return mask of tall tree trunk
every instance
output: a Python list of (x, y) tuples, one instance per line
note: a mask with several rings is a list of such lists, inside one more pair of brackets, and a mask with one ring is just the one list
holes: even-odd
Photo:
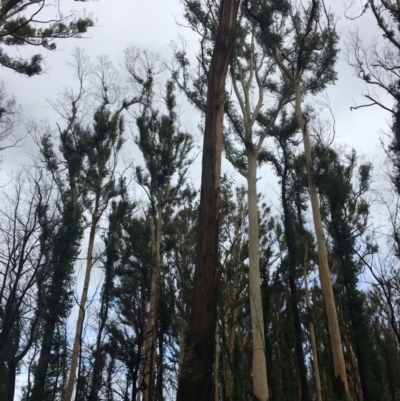
[(216, 326), (215, 343), (215, 352), (214, 373), (214, 401), (218, 401), (219, 399), (219, 353), (220, 355), (219, 348), (219, 338), (218, 321)]
[(157, 216), (153, 215), (151, 220), (152, 244), (152, 248), (154, 265), (151, 273), (149, 314), (146, 327), (143, 349), (144, 353), (143, 376), (144, 389), (143, 390), (143, 401), (153, 401), (155, 392), (155, 372), (158, 330), (157, 331), (158, 311), (158, 306), (160, 298), (160, 285), (161, 263), (161, 257), (160, 252), (163, 214), (162, 206), (159, 201), (157, 212)]
[[(230, 323), (226, 311), (224, 318), (224, 338), (225, 348), (227, 356), (224, 359), (224, 368), (223, 366), (224, 374), (224, 401), (230, 401), (232, 396), (233, 384), (233, 371), (235, 364), (235, 356), (234, 354), (235, 350), (236, 330), (237, 324), (236, 325), (237, 314), (237, 307), (235, 307), (235, 300), (233, 299), (233, 295), (234, 291), (230, 287), (228, 305), (234, 310), (231, 310), (231, 319)], [(235, 283), (234, 288), (237, 287)]]
[(295, 348), (298, 367), (299, 378), (301, 394), (300, 401), (309, 401), (309, 393), (307, 375), (307, 370), (303, 350), (301, 325), (298, 308), (298, 300), (297, 287), (295, 279), (296, 273), (296, 266), (298, 262), (297, 255), (296, 234), (295, 234), (293, 209), (289, 204), (290, 200), (288, 199), (287, 192), (288, 164), (287, 150), (283, 148), (284, 156), (284, 167), (281, 182), (281, 194), (284, 217), (284, 224), (285, 238), (288, 251), (289, 284), (291, 301), (291, 307), (293, 318), (295, 337)]
[(269, 393), (267, 379), (264, 324), (262, 301), (260, 284), (259, 253), (259, 228), (257, 204), (257, 187), (256, 183), (257, 179), (256, 174), (257, 161), (256, 156), (248, 151), (247, 157), (248, 161), (248, 172), (247, 176), (248, 190), (249, 237), (249, 292), (252, 330), (253, 359), (252, 370), (253, 392), (255, 398), (260, 401), (266, 401), (269, 397)]
[(302, 114), (301, 105), (301, 80), (299, 76), (296, 76), (295, 83), (295, 111), (297, 121), (302, 131), (306, 160), (309, 189), (313, 218), (318, 250), (318, 266), (328, 323), (334, 366), (335, 377), (334, 390), (337, 397), (350, 400), (349, 390), (344, 359), (338, 319), (333, 291), (331, 277), (329, 268), (326, 241), (323, 228), (319, 204), (318, 192), (314, 177), (311, 146), (309, 134), (306, 121)]
[(158, 366), (157, 373), (157, 381), (155, 387), (155, 398), (154, 396), (155, 401), (163, 401), (164, 399), (163, 395), (164, 379), (164, 363), (163, 365), (164, 357), (164, 333), (161, 331), (158, 336), (159, 346)]
[(238, 0), (221, 0), (218, 31), (211, 61), (208, 84), (202, 166), (202, 177), (199, 216), (198, 241), (196, 251), (196, 266), (194, 276), (190, 327), (185, 352), (184, 368), (179, 379), (177, 395), (177, 401), (210, 401), (213, 387), (212, 368), (214, 362), (215, 342), (215, 332), (217, 317), (217, 297), (219, 280), (218, 267), (219, 262), (218, 247), (221, 159), (226, 75), (232, 56), (235, 40), (235, 32), (238, 7)]
[(74, 340), (69, 374), (64, 401), (71, 401), (74, 388), (76, 371), (78, 360), (79, 352), (81, 345), (81, 338), (88, 292), (93, 264), (93, 254), (96, 231), (98, 220), (98, 215), (100, 199), (100, 194), (96, 194), (95, 205), (92, 215), (92, 219), (89, 237), (89, 241), (87, 253), (87, 260), (84, 284), (82, 291), (80, 304), (79, 305), (79, 309), (76, 330)]
[(10, 361), (7, 363), (8, 371), (8, 375), (7, 382), (8, 380), (7, 387), (7, 395), (5, 395), (7, 401), (14, 401), (15, 387), (17, 369), (17, 365), (14, 361)]
[(180, 326), (179, 347), (178, 368), (178, 378), (182, 372), (184, 359), (185, 349), (185, 340), (186, 324), (184, 314), (184, 303), (182, 291), (181, 290), (180, 306), (182, 313), (179, 320), (180, 320)]
[[(104, 292), (102, 296), (100, 314), (100, 322), (96, 340), (96, 348), (94, 353), (94, 357), (91, 388), (88, 398), (88, 401), (98, 401), (98, 395), (101, 385), (104, 363), (102, 338), (108, 317), (110, 297), (110, 289), (112, 277), (111, 271), (113, 262), (108, 256), (107, 258), (106, 270), (105, 277)], [(110, 244), (110, 246), (114, 246), (114, 244)], [(114, 239), (110, 240), (114, 242)]]
[(319, 365), (315, 332), (314, 328), (314, 324), (310, 299), (308, 287), (308, 274), (307, 270), (308, 254), (308, 247), (307, 240), (305, 240), (304, 245), (304, 255), (303, 268), (304, 280), (305, 292), (306, 304), (308, 315), (310, 336), (311, 344), (313, 359), (313, 363), (315, 383), (316, 395), (317, 401), (322, 401), (322, 388), (320, 376)]
[(45, 399), (45, 383), (47, 375), (48, 367), (49, 365), (53, 339), (57, 321), (57, 316), (46, 318), (44, 331), (42, 339), (42, 345), (36, 369), (34, 376), (34, 384), (32, 390), (31, 401), (40, 401)]
[[(32, 390), (31, 401), (43, 401), (45, 398), (45, 391), (46, 379), (49, 366), (54, 335), (57, 323), (59, 319), (60, 310), (63, 306), (62, 303), (65, 299), (62, 295), (65, 291), (65, 287), (68, 281), (70, 274), (71, 257), (74, 255), (74, 244), (77, 239), (81, 237), (81, 228), (77, 227), (79, 218), (78, 201), (78, 197), (75, 177), (70, 173), (69, 183), (70, 189), (71, 201), (64, 205), (63, 220), (56, 237), (54, 243), (55, 250), (51, 256), (53, 265), (53, 269), (50, 287), (46, 301), (46, 314), (44, 320), (44, 325), (41, 348), (37, 366), (34, 375), (34, 382)], [(64, 236), (68, 237), (68, 243), (63, 242)]]

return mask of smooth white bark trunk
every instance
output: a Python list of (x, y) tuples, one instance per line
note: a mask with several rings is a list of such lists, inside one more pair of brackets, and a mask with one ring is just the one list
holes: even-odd
[(350, 400), (349, 390), (340, 332), (338, 319), (335, 302), (332, 285), (332, 281), (329, 268), (326, 241), (323, 228), (320, 210), (318, 193), (313, 171), (312, 155), (310, 139), (306, 121), (302, 114), (301, 105), (301, 86), (300, 77), (296, 77), (295, 82), (296, 97), (295, 98), (295, 111), (297, 121), (302, 131), (307, 170), (310, 197), (316, 238), (317, 240), (319, 273), (328, 321), (329, 331), (330, 335), (336, 381), (335, 386), (343, 386), (344, 395)]
[(248, 187), (249, 229), (249, 284), (250, 306), (252, 328), (253, 348), (252, 380), (253, 382), (253, 393), (257, 400), (262, 401), (267, 401), (269, 398), (269, 393), (267, 379), (267, 375), (264, 326), (262, 300), (260, 284), (259, 253), (259, 230), (258, 221), (256, 173), (256, 159), (255, 155), (248, 152), (248, 173), (247, 177)]
[(309, 293), (308, 286), (308, 274), (307, 270), (308, 254), (308, 246), (305, 242), (305, 252), (303, 265), (303, 269), (305, 290), (306, 306), (308, 311), (309, 319), (309, 325), (311, 345), (313, 358), (313, 364), (315, 379), (315, 384), (317, 401), (323, 401), (322, 394), (322, 388), (319, 369), (319, 365), (317, 347), (314, 325), (313, 321), (312, 312)]

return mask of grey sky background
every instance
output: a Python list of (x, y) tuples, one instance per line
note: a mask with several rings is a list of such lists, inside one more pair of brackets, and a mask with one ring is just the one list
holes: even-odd
[[(48, 107), (47, 100), (55, 100), (59, 91), (66, 85), (73, 85), (73, 72), (67, 63), (74, 48), (78, 46), (94, 59), (97, 55), (108, 54), (117, 65), (122, 65), (124, 50), (132, 45), (160, 54), (168, 61), (172, 58), (170, 43), (181, 35), (188, 41), (188, 52), (193, 58), (198, 48), (198, 37), (188, 29), (178, 25), (176, 21), (183, 23), (183, 6), (179, 0), (120, 0), (111, 2), (106, 0), (92, 1), (83, 3), (64, 0), (61, 3), (63, 13), (67, 14), (73, 9), (81, 12), (92, 13), (97, 21), (96, 27), (89, 30), (87, 38), (58, 41), (56, 51), (40, 51), (46, 57), (47, 73), (30, 79), (3, 68), (0, 72), (0, 80), (5, 82), (8, 93), (14, 95), (23, 108), (25, 121), (32, 119), (49, 119), (52, 123), (57, 120), (56, 114)], [(362, 38), (368, 43), (372, 38), (381, 36), (373, 16), (369, 13), (356, 21), (349, 21), (344, 16), (344, 3), (330, 0), (325, 2), (339, 17), (338, 26), (341, 36), (339, 61), (337, 65), (338, 81), (327, 90), (336, 125), (337, 143), (344, 143), (364, 153), (377, 167), (383, 161), (383, 153), (379, 146), (380, 130), (387, 128), (388, 113), (376, 107), (350, 111), (350, 107), (363, 102), (361, 94), (365, 92), (363, 83), (354, 76), (352, 69), (345, 61), (345, 48), (344, 41), (350, 30), (358, 29)], [(27, 153), (34, 151), (34, 145), (28, 137), (23, 148), (4, 152), (5, 159), (1, 167), (3, 173), (18, 169), (21, 164), (27, 161)], [(193, 108), (182, 99), (182, 123), (198, 135), (197, 123), (199, 116)], [(42, 49), (25, 47), (18, 50), (21, 56), (36, 53)], [(382, 93), (382, 100), (390, 105), (392, 100)], [(49, 16), (53, 15), (54, 10), (50, 7), (46, 12)], [(137, 152), (131, 148), (132, 156), (137, 157)], [(224, 161), (224, 165), (229, 171), (228, 162)], [(195, 173), (194, 179), (199, 178)]]
[[(109, 55), (114, 62), (122, 65), (124, 52), (127, 47), (135, 46), (160, 54), (168, 61), (172, 58), (170, 43), (180, 35), (184, 36), (188, 43), (189, 53), (193, 59), (198, 49), (198, 37), (188, 29), (177, 25), (176, 21), (183, 23), (183, 6), (179, 0), (103, 0), (82, 3), (69, 0), (62, 0), (60, 4), (65, 15), (72, 9), (82, 12), (92, 13), (97, 21), (96, 27), (90, 29), (85, 39), (71, 39), (57, 42), (57, 50), (52, 52), (34, 48), (20, 48), (19, 52), (22, 57), (40, 52), (46, 57), (47, 72), (41, 76), (29, 78), (14, 73), (4, 68), (0, 68), (0, 80), (4, 82), (8, 93), (13, 94), (22, 106), (25, 121), (48, 119), (53, 125), (58, 119), (57, 115), (48, 107), (47, 100), (55, 100), (59, 91), (66, 85), (73, 85), (73, 71), (66, 64), (73, 50), (77, 45), (93, 58), (103, 54)], [(376, 107), (359, 109), (351, 112), (349, 107), (363, 103), (362, 94), (365, 90), (363, 83), (355, 77), (352, 69), (345, 61), (345, 39), (349, 31), (358, 28), (360, 35), (366, 43), (382, 36), (372, 15), (369, 13), (356, 21), (345, 20), (343, 3), (332, 0), (327, 0), (326, 5), (332, 8), (339, 17), (338, 26), (341, 36), (339, 61), (337, 65), (338, 82), (327, 90), (336, 123), (336, 144), (345, 144), (365, 154), (366, 158), (373, 162), (376, 180), (379, 187), (378, 175), (385, 156), (379, 144), (382, 130), (387, 130), (390, 114)], [(25, 163), (30, 163), (29, 154), (36, 153), (35, 143), (27, 136), (21, 148), (6, 150), (3, 154), (4, 160), (0, 166), (0, 183), (4, 184), (12, 171), (16, 171)], [(264, 167), (259, 174), (258, 189), (267, 199), (277, 203), (276, 179), (270, 168)], [(198, 145), (201, 145), (202, 139), (197, 127), (200, 115), (181, 97), (181, 116), (184, 127), (192, 130), (198, 138)], [(201, 154), (191, 170), (191, 177), (196, 188), (200, 182), (200, 168)], [(130, 141), (125, 150), (125, 155), (134, 160), (140, 160), (139, 153), (134, 144)], [(223, 169), (236, 177), (239, 184), (244, 182), (236, 173), (224, 158)], [(391, 106), (392, 101), (386, 94), (380, 93), (382, 101)], [(71, 337), (75, 319), (74, 313), (71, 317)], [(25, 383), (23, 374), (18, 381), (19, 387)], [(50, 8), (45, 12), (51, 16), (55, 10)], [(380, 214), (375, 214), (373, 218), (379, 222)], [(26, 131), (22, 125), (21, 132)], [(94, 283), (100, 279), (96, 276)]]
[[(97, 22), (95, 28), (91, 28), (84, 39), (73, 39), (58, 41), (56, 51), (40, 51), (46, 57), (47, 73), (30, 79), (3, 68), (0, 72), (0, 80), (5, 82), (8, 93), (14, 95), (23, 108), (25, 121), (32, 119), (48, 119), (54, 124), (59, 117), (48, 107), (47, 100), (55, 100), (59, 91), (66, 85), (73, 85), (73, 72), (67, 63), (74, 48), (78, 46), (94, 59), (97, 55), (108, 54), (117, 65), (122, 65), (124, 50), (132, 45), (160, 54), (167, 60), (172, 59), (171, 41), (177, 39), (179, 35), (184, 36), (188, 43), (188, 50), (193, 60), (198, 48), (198, 37), (190, 30), (176, 24), (176, 20), (183, 23), (183, 6), (179, 0), (120, 0), (111, 2), (106, 0), (92, 1), (83, 3), (64, 0), (61, 3), (63, 13), (68, 14), (72, 9), (94, 15)], [(332, 8), (339, 18), (338, 25), (341, 37), (339, 61), (337, 65), (338, 81), (327, 90), (336, 125), (336, 143), (344, 143), (365, 154), (374, 164), (376, 173), (384, 157), (379, 145), (380, 130), (387, 128), (388, 113), (376, 107), (350, 111), (350, 107), (363, 102), (361, 94), (365, 92), (363, 83), (354, 76), (352, 69), (345, 61), (345, 48), (344, 41), (350, 30), (358, 29), (362, 38), (368, 43), (372, 38), (381, 36), (373, 16), (369, 13), (356, 21), (349, 21), (344, 16), (344, 3), (328, 0), (325, 5)], [(36, 151), (35, 146), (30, 138), (26, 138), (23, 147), (3, 153), (5, 159), (1, 167), (2, 183), (10, 171), (14, 171), (29, 160), (28, 154)], [(193, 131), (199, 138), (199, 146), (202, 142), (196, 125), (200, 116), (182, 97), (181, 120), (185, 127)], [(263, 168), (259, 183), (259, 190), (268, 196), (268, 190), (275, 180), (269, 168)], [(134, 159), (141, 159), (135, 147), (132, 143), (125, 149), (125, 154)], [(192, 170), (192, 178), (198, 182), (200, 178), (200, 155)], [(18, 50), (22, 57), (35, 53), (42, 49), (25, 47)], [(236, 176), (228, 162), (223, 160), (223, 168)], [(391, 105), (391, 99), (382, 93), (382, 100)], [(45, 12), (50, 16), (54, 15), (54, 9), (50, 8)], [(271, 193), (272, 199), (276, 197)]]

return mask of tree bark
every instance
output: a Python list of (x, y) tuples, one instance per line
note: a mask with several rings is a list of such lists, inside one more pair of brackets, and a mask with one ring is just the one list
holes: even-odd
[(257, 163), (256, 156), (248, 151), (247, 160), (248, 158), (248, 172), (247, 176), (248, 190), (249, 235), (249, 282), (250, 306), (252, 330), (253, 354), (252, 371), (253, 393), (255, 398), (260, 401), (267, 401), (269, 397), (269, 393), (267, 379), (264, 324), (260, 281), (259, 256), (259, 230), (257, 205), (256, 164)]
[(215, 353), (214, 374), (214, 401), (218, 401), (219, 399), (219, 338), (218, 321), (216, 326), (215, 345)]
[(291, 301), (291, 306), (293, 318), (295, 337), (295, 348), (298, 367), (299, 379), (301, 395), (300, 398), (301, 401), (310, 401), (307, 376), (307, 370), (304, 356), (302, 340), (302, 331), (298, 308), (298, 300), (297, 287), (295, 278), (296, 274), (296, 265), (298, 264), (297, 255), (296, 235), (294, 225), (294, 218), (292, 209), (289, 203), (287, 192), (288, 164), (287, 150), (283, 147), (284, 159), (284, 164), (283, 173), (281, 179), (281, 194), (284, 217), (284, 227), (285, 237), (288, 253), (289, 284)]
[(144, 353), (143, 376), (143, 382), (144, 386), (143, 393), (143, 401), (153, 401), (155, 392), (155, 373), (157, 342), (157, 335), (158, 307), (160, 296), (160, 290), (161, 258), (160, 251), (163, 213), (162, 206), (159, 204), (157, 212), (157, 216), (152, 215), (152, 225), (151, 229), (152, 235), (152, 246), (154, 265), (151, 273), (149, 314), (146, 329), (143, 349)]
[(194, 277), (190, 327), (187, 342), (185, 349), (184, 367), (179, 379), (177, 395), (177, 401), (209, 401), (212, 397), (214, 352), (215, 354), (215, 332), (217, 317), (217, 298), (219, 278), (218, 269), (219, 260), (218, 247), (221, 159), (226, 75), (232, 56), (235, 40), (236, 20), (239, 0), (221, 0), (218, 30), (209, 72), (202, 165), (202, 177), (199, 214), (199, 223), (196, 253), (196, 265)]
[(74, 388), (76, 371), (80, 347), (81, 347), (81, 338), (88, 292), (93, 264), (93, 254), (96, 231), (97, 224), (100, 198), (100, 194), (96, 194), (95, 207), (92, 214), (92, 218), (87, 255), (87, 261), (84, 285), (82, 290), (81, 299), (79, 306), (79, 309), (77, 323), (74, 341), (71, 359), (71, 363), (64, 401), (71, 401)]
[(304, 281), (305, 291), (306, 305), (308, 314), (310, 335), (311, 344), (313, 359), (313, 363), (315, 382), (316, 395), (317, 401), (322, 401), (322, 388), (319, 369), (319, 363), (318, 358), (316, 338), (315, 334), (313, 317), (312, 312), (308, 287), (307, 260), (308, 262), (308, 246), (305, 240), (305, 247), (303, 267)]
[(310, 197), (315, 231), (317, 241), (318, 255), (319, 260), (318, 262), (319, 272), (327, 317), (334, 365), (335, 379), (334, 387), (335, 395), (339, 398), (345, 398), (350, 401), (349, 390), (341, 338), (337, 313), (328, 261), (327, 247), (321, 217), (317, 187), (315, 182), (310, 139), (306, 119), (303, 117), (301, 107), (301, 80), (300, 76), (296, 76), (295, 81), (295, 111), (297, 121), (302, 131), (306, 162)]
[[(96, 348), (94, 354), (92, 380), (90, 392), (88, 396), (88, 401), (98, 401), (98, 394), (100, 390), (104, 365), (103, 349), (102, 338), (108, 317), (110, 298), (110, 290), (112, 278), (111, 270), (113, 261), (110, 261), (108, 257), (106, 266), (104, 290), (101, 301), (100, 318), (99, 330), (98, 330), (96, 342)], [(109, 230), (111, 231), (111, 226)], [(113, 237), (114, 233), (112, 233)]]
[[(69, 181), (69, 192), (71, 197), (71, 201), (64, 205), (63, 220), (58, 232), (67, 233), (69, 236), (69, 244), (62, 243), (62, 238), (55, 238), (55, 249), (52, 255), (53, 270), (49, 292), (46, 302), (47, 311), (44, 320), (44, 325), (41, 350), (34, 376), (34, 384), (32, 390), (31, 401), (43, 401), (45, 398), (45, 389), (46, 379), (50, 361), (53, 340), (56, 327), (62, 305), (63, 297), (61, 297), (70, 274), (71, 257), (73, 252), (74, 242), (81, 237), (81, 229), (77, 227), (79, 218), (78, 195), (75, 175), (71, 174), (71, 159), (67, 159), (70, 174)], [(63, 135), (62, 140), (64, 144)]]

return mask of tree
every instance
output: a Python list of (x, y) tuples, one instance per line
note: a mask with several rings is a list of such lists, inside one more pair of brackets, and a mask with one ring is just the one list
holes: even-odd
[[(382, 31), (384, 40), (383, 44), (373, 40), (368, 46), (363, 41), (357, 32), (352, 32), (347, 43), (347, 61), (352, 67), (357, 77), (366, 83), (367, 91), (364, 96), (370, 103), (358, 105), (349, 109), (354, 110), (364, 107), (378, 106), (394, 114), (395, 109), (392, 105), (386, 104), (381, 101), (379, 97), (379, 91), (385, 92), (396, 101), (398, 98), (398, 83), (400, 78), (398, 70), (400, 60), (398, 54), (400, 47), (399, 14), (400, 8), (397, 2), (390, 0), (369, 0), (359, 9), (355, 9), (353, 4), (346, 10), (352, 14), (347, 17), (351, 19), (360, 18), (367, 10), (371, 10), (381, 31)], [(358, 15), (354, 16), (356, 12)]]
[(139, 132), (136, 138), (136, 142), (144, 158), (146, 168), (136, 167), (136, 181), (145, 189), (149, 202), (148, 218), (150, 223), (152, 254), (153, 252), (153, 268), (151, 272), (150, 291), (150, 302), (143, 353), (143, 376), (144, 384), (143, 401), (153, 401), (155, 393), (155, 373), (158, 332), (157, 328), (159, 316), (159, 307), (161, 296), (161, 271), (162, 253), (161, 244), (162, 240), (164, 215), (168, 206), (180, 196), (180, 190), (185, 181), (187, 171), (193, 160), (189, 156), (193, 146), (193, 140), (191, 135), (180, 130), (177, 112), (173, 81), (167, 81), (164, 100), (168, 113), (162, 116), (154, 106), (153, 94), (149, 95), (147, 102), (144, 106), (141, 115), (136, 119)]
[(163, 234), (163, 238), (165, 257), (165, 265), (169, 266), (169, 270), (176, 284), (175, 289), (176, 296), (174, 320), (177, 346), (173, 353), (174, 358), (177, 364), (178, 378), (183, 365), (186, 334), (190, 318), (190, 304), (192, 292), (193, 276), (195, 261), (196, 231), (198, 220), (198, 205), (197, 192), (187, 184), (181, 191), (179, 196), (174, 203), (169, 206), (165, 214)]
[(279, 157), (271, 153), (265, 155), (273, 165), (280, 181), (281, 197), (281, 205), (283, 212), (283, 222), (285, 241), (287, 249), (287, 256), (282, 264), (287, 266), (288, 277), (290, 292), (290, 300), (294, 326), (296, 355), (301, 389), (301, 394), (302, 400), (309, 400), (309, 395), (307, 375), (307, 371), (303, 349), (302, 330), (299, 311), (299, 301), (298, 290), (296, 280), (300, 276), (298, 267), (304, 263), (299, 246), (301, 242), (297, 233), (299, 225), (296, 214), (296, 199), (299, 194), (296, 190), (302, 177), (293, 178), (296, 160), (294, 149), (299, 143), (295, 137), (299, 127), (294, 116), (289, 116), (283, 112), (280, 123), (270, 129), (271, 134), (276, 140), (280, 148)]
[(16, 133), (16, 130), (20, 124), (21, 120), (21, 109), (18, 105), (14, 97), (7, 96), (6, 90), (4, 84), (5, 83), (0, 82), (0, 152), (8, 148), (17, 146), (22, 140), (21, 136)]
[(398, 349), (398, 344), (394, 337), (390, 321), (391, 319), (391, 313), (388, 305), (383, 293), (377, 287), (365, 293), (365, 308), (372, 324), (371, 330), (374, 342), (381, 366), (380, 373), (382, 377), (383, 389), (382, 394), (385, 394), (386, 399), (392, 401), (399, 397), (400, 393), (400, 387), (397, 381), (392, 379), (396, 377), (396, 372), (400, 365), (400, 361)]
[(34, 169), (31, 173), (23, 169), (15, 178), (12, 193), (3, 193), (0, 227), (2, 242), (0, 263), (2, 276), (0, 284), (0, 390), (7, 401), (12, 401), (14, 397), (16, 374), (20, 364), (32, 348), (38, 333), (39, 323), (43, 313), (44, 294), (42, 289), (49, 271), (45, 255), (51, 233), (58, 225), (58, 214), (53, 205), (54, 189), (51, 182), (42, 171)]
[(343, 336), (348, 338), (355, 351), (358, 366), (353, 369), (358, 370), (364, 400), (377, 400), (381, 395), (379, 368), (376, 362), (376, 355), (370, 334), (371, 331), (364, 306), (364, 297), (358, 289), (358, 278), (364, 266), (357, 253), (361, 253), (360, 247), (357, 243), (366, 233), (368, 225), (370, 207), (365, 197), (370, 185), (371, 177), (371, 164), (358, 164), (356, 151), (347, 152), (343, 149), (335, 150), (320, 143), (313, 148), (317, 165), (318, 188), (322, 202), (321, 212), (327, 224), (327, 231), (331, 239), (330, 253), (336, 274), (336, 284), (341, 290), (342, 296), (337, 300), (340, 304), (344, 322), (350, 322), (342, 328)]
[[(398, 2), (388, 1), (377, 1), (369, 0), (360, 11), (359, 18), (370, 8), (383, 35), (384, 41), (382, 45), (375, 41), (369, 45), (365, 44), (356, 32), (352, 33), (348, 45), (348, 63), (352, 66), (357, 77), (364, 81), (367, 86), (367, 93), (363, 96), (371, 102), (350, 108), (354, 110), (364, 107), (378, 106), (391, 113), (392, 120), (389, 145), (383, 145), (387, 156), (387, 174), (385, 178), (390, 184), (389, 190), (382, 192), (381, 200), (389, 215), (389, 225), (391, 232), (391, 240), (389, 244), (384, 244), (399, 258), (400, 243), (398, 207), (400, 191), (400, 95), (399, 87), (400, 77), (398, 73), (400, 62), (399, 54), (400, 44), (399, 16), (400, 7)], [(365, 260), (372, 275), (382, 290), (392, 316), (391, 325), (399, 346), (400, 344), (400, 336), (398, 326), (394, 323), (396, 319), (393, 307), (392, 279), (397, 276), (398, 263), (386, 255), (379, 258), (378, 264), (374, 262), (373, 255), (370, 262)], [(393, 101), (392, 105), (386, 104), (380, 100), (378, 90), (383, 91), (390, 96)], [(371, 248), (375, 248), (373, 254), (377, 251), (376, 245), (370, 244)], [(378, 89), (372, 92), (372, 88)]]
[(216, 321), (217, 316), (218, 268), (219, 263), (218, 254), (219, 212), (222, 138), (224, 110), (225, 82), (227, 71), (231, 60), (235, 38), (236, 17), (239, 3), (237, 0), (222, 0), (220, 4), (219, 21), (218, 29), (210, 67), (208, 85), (205, 121), (199, 218), (198, 241), (196, 251), (196, 267), (194, 275), (190, 328), (185, 349), (185, 361), (179, 380), (177, 396), (178, 401), (210, 400), (212, 392), (212, 368), (214, 361)]
[[(84, 232), (82, 195), (85, 190), (82, 179), (83, 167), (87, 151), (85, 141), (87, 136), (87, 132), (80, 123), (80, 107), (85, 98), (85, 81), (89, 73), (86, 63), (81, 52), (76, 51), (75, 56), (76, 68), (79, 84), (77, 92), (65, 92), (60, 104), (52, 103), (64, 121), (66, 126), (62, 129), (58, 124), (59, 153), (54, 148), (53, 138), (55, 134), (48, 125), (43, 127), (35, 125), (31, 128), (40, 151), (41, 161), (53, 179), (59, 192), (60, 223), (50, 239), (50, 245), (46, 255), (47, 260), (51, 267), (45, 293), (45, 309), (42, 324), (40, 353), (34, 373), (34, 383), (31, 396), (31, 401), (43, 401), (47, 399), (46, 388), (46, 383), (55, 332), (57, 327), (67, 316), (71, 307), (71, 287), (74, 264), (79, 252), (80, 241)], [(64, 99), (68, 99), (68, 106), (63, 103)]]
[[(131, 208), (127, 208), (125, 217), (121, 220), (122, 228), (122, 234), (116, 245), (120, 256), (108, 274), (110, 289), (110, 298), (113, 309), (106, 327), (107, 341), (104, 345), (104, 350), (108, 356), (107, 369), (107, 380), (103, 394), (114, 394), (123, 393), (127, 399), (135, 400), (140, 391), (144, 390), (144, 384), (141, 369), (143, 360), (142, 352), (147, 332), (147, 308), (150, 301), (150, 291), (149, 284), (153, 260), (153, 254), (151, 244), (151, 235), (149, 222), (146, 218), (133, 216)], [(121, 381), (121, 375), (125, 375), (125, 379)]]
[[(303, 136), (310, 196), (315, 231), (317, 239), (319, 259), (319, 268), (329, 326), (335, 369), (335, 392), (338, 397), (350, 398), (345, 365), (336, 308), (328, 262), (328, 254), (319, 205), (318, 193), (314, 175), (309, 128), (309, 119), (305, 116), (302, 104), (305, 93), (310, 92), (314, 94), (322, 90), (330, 83), (334, 82), (336, 78), (334, 67), (337, 54), (337, 43), (338, 37), (333, 24), (333, 16), (325, 12), (325, 26), (322, 25), (324, 9), (320, 1), (312, 0), (306, 8), (301, 4), (294, 5), (291, 1), (280, 4), (278, 9), (263, 1), (254, 2), (250, 10), (248, 0), (246, 3), (248, 11), (258, 23), (261, 32), (269, 46), (278, 66), (285, 78), (293, 86), (295, 93), (295, 115)], [(292, 38), (281, 38), (276, 30), (275, 26), (280, 23), (285, 23), (276, 19), (275, 13), (290, 21), (290, 30), (294, 33)]]
[(251, 382), (245, 373), (247, 369), (251, 369), (252, 344), (244, 339), (243, 335), (250, 329), (251, 323), (249, 310), (250, 304), (247, 290), (248, 284), (248, 241), (248, 220), (247, 195), (245, 187), (235, 187), (235, 181), (224, 174), (221, 184), (221, 216), (220, 237), (221, 271), (221, 284), (218, 309), (219, 321), (218, 328), (220, 340), (218, 345), (220, 349), (219, 353), (220, 371), (214, 378), (216, 382), (215, 392), (220, 388), (221, 398), (227, 400), (242, 399), (239, 394), (246, 398), (252, 396)]
[[(87, 16), (80, 17), (74, 12), (68, 16), (64, 16), (59, 9), (59, 5), (56, 1), (40, 0), (2, 0), (0, 7), (0, 64), (17, 72), (24, 75), (31, 76), (39, 74), (43, 72), (42, 62), (44, 58), (39, 54), (34, 55), (28, 60), (8, 55), (4, 50), (5, 45), (11, 47), (29, 45), (31, 46), (42, 47), (48, 50), (52, 50), (56, 49), (55, 39), (74, 38), (82, 37), (82, 34), (86, 33), (88, 28), (93, 26), (94, 22), (92, 18)], [(54, 7), (56, 16), (49, 20), (40, 20), (38, 18), (48, 6)]]
[[(249, 286), (252, 321), (253, 351), (253, 388), (255, 397), (261, 400), (269, 399), (266, 367), (265, 338), (260, 283), (259, 252), (259, 235), (257, 201), (257, 167), (263, 163), (265, 155), (263, 143), (272, 130), (280, 113), (290, 101), (293, 94), (286, 84), (284, 80), (274, 80), (272, 77), (275, 72), (276, 66), (274, 59), (270, 57), (256, 35), (256, 22), (252, 19), (247, 20), (243, 15), (240, 21), (240, 36), (237, 40), (234, 57), (230, 69), (232, 84), (237, 102), (239, 106), (239, 113), (231, 99), (226, 102), (226, 113), (229, 125), (224, 141), (224, 145), (226, 156), (233, 165), (247, 180), (247, 187), (249, 216)], [(236, 149), (231, 137), (237, 138), (244, 148), (243, 150)], [(308, 399), (308, 389), (305, 385), (302, 386), (303, 400)], [(274, 98), (274, 102), (266, 102), (268, 94)], [(263, 121), (261, 129), (257, 130), (257, 122)], [(253, 87), (257, 87), (257, 94), (254, 99), (254, 91)], [(306, 375), (303, 375), (302, 383), (306, 382)]]
[(104, 272), (104, 281), (101, 296), (101, 301), (99, 313), (99, 325), (96, 338), (96, 341), (93, 352), (93, 366), (90, 390), (87, 391), (88, 395), (87, 399), (90, 401), (97, 401), (103, 382), (102, 378), (105, 367), (105, 354), (104, 333), (106, 330), (106, 324), (108, 323), (109, 313), (111, 306), (111, 293), (112, 291), (115, 265), (120, 257), (119, 250), (119, 245), (122, 235), (122, 221), (128, 216), (131, 211), (133, 206), (130, 202), (123, 200), (119, 202), (113, 201), (111, 205), (111, 211), (108, 217), (109, 224), (107, 233), (104, 238), (105, 251)]
[[(90, 228), (85, 279), (79, 306), (78, 316), (68, 383), (64, 400), (69, 401), (71, 400), (74, 387), (75, 377), (87, 299), (89, 289), (91, 273), (95, 261), (93, 256), (95, 239), (99, 223), (111, 200), (124, 191), (123, 182), (118, 183), (115, 178), (115, 170), (117, 166), (118, 157), (124, 142), (124, 121), (121, 114), (135, 104), (139, 103), (145, 95), (149, 82), (152, 78), (150, 69), (141, 82), (139, 93), (131, 95), (129, 99), (125, 98), (121, 101), (113, 96), (121, 90), (115, 86), (115, 76), (116, 72), (110, 60), (105, 57), (99, 57), (98, 65), (91, 67), (97, 71), (99, 90), (102, 95), (101, 102), (93, 116), (93, 129), (87, 128), (83, 145), (86, 150), (86, 157), (82, 177), (85, 192), (83, 202), (90, 211)], [(114, 106), (114, 110), (111, 109), (110, 104)]]

